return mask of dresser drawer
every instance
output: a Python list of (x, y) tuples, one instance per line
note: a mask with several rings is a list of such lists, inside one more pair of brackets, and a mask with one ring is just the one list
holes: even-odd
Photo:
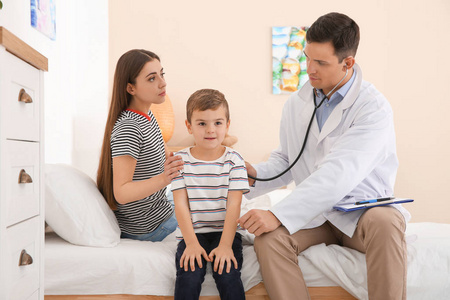
[[(40, 274), (40, 237), (41, 233), (40, 230), (42, 226), (38, 217), (36, 217), (10, 227), (6, 232), (6, 255), (5, 264), (6, 270), (1, 270), (1, 272), (6, 271), (7, 276), (6, 279), (9, 290), (7, 299), (16, 300), (28, 299), (34, 295), (39, 288)], [(27, 258), (31, 257), (31, 261)]]
[(39, 208), (40, 176), (40, 165), (39, 161), (40, 155), (39, 143), (33, 142), (28, 142), (5, 140), (3, 145), (5, 148), (5, 159), (2, 164), (3, 181), (0, 188), (5, 189), (5, 197), (6, 225), (9, 226), (40, 214)]
[[(40, 71), (13, 55), (8, 53), (3, 53), (2, 68), (9, 71), (2, 72), (0, 88), (1, 114), (1, 125), (4, 137), (8, 139), (12, 139), (32, 141), (39, 141), (40, 137), (40, 104)], [(22, 101), (19, 101), (19, 95), (22, 95)], [(29, 98), (24, 94), (25, 92)]]

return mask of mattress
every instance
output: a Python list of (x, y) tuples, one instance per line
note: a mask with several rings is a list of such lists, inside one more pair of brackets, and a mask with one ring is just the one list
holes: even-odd
[[(45, 295), (68, 295), (123, 294), (148, 295), (173, 295), (175, 278), (175, 253), (177, 243), (173, 234), (162, 242), (156, 243), (122, 239), (120, 244), (113, 248), (100, 248), (77, 246), (69, 243), (52, 233), (46, 235), (45, 256)], [(450, 292), (450, 224), (428, 223), (409, 223), (406, 234), (408, 246), (408, 268), (407, 291), (409, 300), (424, 299), (442, 300), (447, 299)], [(309, 248), (300, 254), (299, 263), (308, 286), (341, 286), (358, 299), (367, 299), (367, 284), (365, 256), (357, 251), (335, 245), (320, 244)], [(242, 278), (245, 290), (248, 290), (262, 281), (256, 256), (251, 241), (251, 236), (244, 235), (244, 262), (242, 270)], [(202, 295), (218, 295), (209, 267), (202, 289)]]
[[(109, 294), (160, 295), (173, 295), (175, 282), (175, 256), (177, 244), (174, 233), (161, 242), (157, 243), (126, 239), (122, 239), (119, 245), (113, 248), (100, 248), (79, 246), (68, 243), (54, 233), (46, 234), (45, 251), (45, 295), (84, 295)], [(262, 281), (256, 256), (253, 245), (249, 244), (250, 239), (244, 235), (243, 244), (244, 263), (241, 272), (241, 277), (246, 291)], [(299, 262), (309, 286), (335, 286), (336, 284), (326, 277), (307, 259), (301, 256)], [(207, 273), (202, 289), (201, 295), (218, 295), (211, 272), (211, 264), (208, 264)]]
[[(54, 233), (47, 233), (45, 244), (45, 295), (79, 295), (112, 294), (159, 295), (173, 295), (175, 282), (175, 256), (177, 244), (174, 233), (161, 242), (157, 243), (127, 239), (122, 239), (118, 246), (111, 248), (101, 248), (77, 246), (67, 242)], [(253, 246), (254, 235), (244, 232), (243, 237), (243, 250), (244, 260), (241, 272), (241, 278), (246, 291), (262, 281), (259, 266)], [(303, 256), (299, 256), (299, 264), (302, 268), (305, 279), (309, 286), (335, 286), (338, 285), (328, 278), (307, 259)], [(290, 193), (287, 189), (274, 191), (250, 201), (244, 198), (240, 214), (244, 214), (252, 208), (267, 209)], [(206, 277), (202, 287), (201, 295), (218, 295), (212, 275), (210, 263), (208, 264)]]
[[(410, 223), (407, 227), (406, 234), (408, 258), (407, 283), (407, 300), (448, 300), (450, 293), (450, 224), (428, 223)], [(317, 268), (321, 270), (331, 280), (345, 289), (355, 297), (359, 299), (367, 299), (367, 283), (365, 255), (355, 250), (335, 245), (326, 246), (322, 244), (308, 248), (301, 254)]]
[[(85, 295), (108, 294), (161, 295), (173, 295), (175, 280), (175, 255), (177, 244), (174, 233), (160, 243), (122, 239), (118, 246), (111, 248), (101, 248), (77, 246), (67, 242), (54, 233), (46, 234), (45, 251), (45, 295)], [(423, 299), (444, 300), (450, 295), (450, 224), (428, 223), (409, 223), (406, 232), (408, 256), (407, 292), (409, 300)], [(330, 286), (341, 286), (358, 299), (367, 299), (367, 281), (365, 255), (355, 250), (335, 245), (320, 244), (308, 248), (299, 255), (298, 260), (307, 285), (311, 287)], [(262, 281), (259, 266), (253, 246), (254, 236), (247, 232), (243, 234), (244, 260), (241, 276), (246, 291)], [(250, 200), (244, 198), (240, 214), (244, 214), (252, 208), (268, 209), (292, 192), (288, 189), (280, 189)], [(209, 264), (206, 277), (202, 287), (202, 295), (218, 295)]]

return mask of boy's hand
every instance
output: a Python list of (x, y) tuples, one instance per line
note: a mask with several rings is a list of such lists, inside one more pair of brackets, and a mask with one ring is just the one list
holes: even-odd
[[(214, 265), (213, 267), (215, 272), (218, 272), (219, 275), (221, 275), (225, 266), (225, 262), (226, 264), (226, 271), (228, 274), (231, 270), (231, 261), (233, 261), (236, 270), (238, 268), (238, 264), (233, 252), (231, 248), (230, 247), (222, 246), (219, 243), (219, 246), (211, 251), (209, 255), (210, 262), (214, 260)], [(214, 258), (215, 255), (215, 260)]]
[(187, 272), (189, 268), (189, 264), (192, 272), (195, 271), (195, 263), (196, 259), (200, 268), (202, 268), (202, 261), (201, 257), (203, 256), (204, 257), (206, 261), (211, 261), (203, 247), (197, 242), (197, 243), (190, 245), (186, 245), (186, 247), (180, 260), (180, 268), (184, 268), (185, 272)]

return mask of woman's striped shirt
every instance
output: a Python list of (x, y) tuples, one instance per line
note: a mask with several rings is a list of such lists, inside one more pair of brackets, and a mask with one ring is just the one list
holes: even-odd
[[(112, 131), (111, 138), (111, 144), (112, 158), (127, 155), (132, 157), (137, 161), (133, 177), (133, 181), (145, 180), (160, 174), (164, 171), (165, 153), (164, 142), (158, 124), (151, 111), (147, 114), (138, 111), (130, 110), (125, 110), (119, 116)], [(166, 196), (166, 188), (163, 189), (145, 198), (125, 204), (119, 204), (115, 214), (122, 232), (133, 235), (137, 235), (149, 233), (155, 230), (159, 225), (173, 214), (173, 209)]]
[[(195, 233), (202, 233), (222, 231), (223, 229), (227, 205), (228, 191), (242, 191), (246, 194), (249, 190), (247, 172), (244, 160), (237, 151), (227, 147), (223, 155), (215, 161), (204, 161), (197, 159), (191, 155), (189, 148), (180, 151), (175, 155), (180, 155), (184, 162), (184, 168), (180, 175), (172, 180), (172, 191), (182, 189), (186, 189), (188, 197), (191, 216), (193, 226)], [(181, 231), (177, 228), (177, 238), (182, 239)]]

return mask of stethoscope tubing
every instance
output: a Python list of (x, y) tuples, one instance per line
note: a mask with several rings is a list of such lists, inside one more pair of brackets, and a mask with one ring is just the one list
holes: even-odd
[(291, 164), (282, 172), (272, 177), (266, 178), (260, 178), (249, 175), (247, 176), (250, 178), (257, 181), (271, 181), (278, 178), (282, 176), (290, 170), (298, 161), (303, 153), (304, 150), (306, 145), (312, 124), (313, 121), (317, 110), (323, 103), (327, 98), (342, 82), (347, 76), (348, 72), (348, 67), (344, 76), (327, 95), (326, 94), (317, 106), (316, 101), (316, 91), (314, 87), (313, 89), (313, 93), (314, 109), (310, 120), (307, 129), (303, 143), (300, 151), (298, 155), (292, 164)]
[(272, 177), (266, 178), (262, 178), (254, 177), (250, 175), (247, 176), (250, 178), (259, 181), (270, 181), (278, 178), (282, 176), (286, 173), (297, 163), (304, 151), (309, 134), (315, 115), (316, 111), (322, 104), (327, 97), (325, 95), (323, 98), (319, 104), (320, 105), (316, 105), (316, 94), (313, 90), (314, 108), (314, 109), (310, 120), (308, 126), (306, 134), (303, 142), (302, 147), (298, 155), (292, 164), (286, 169), (282, 172)]

